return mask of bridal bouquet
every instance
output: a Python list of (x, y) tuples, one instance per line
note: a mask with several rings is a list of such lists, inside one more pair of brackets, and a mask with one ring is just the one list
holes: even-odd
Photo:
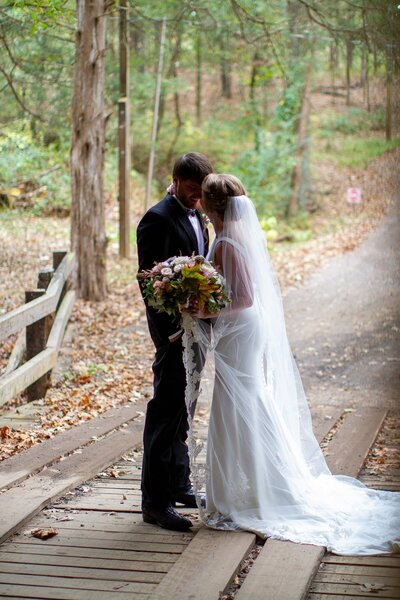
[(197, 302), (199, 309), (211, 313), (216, 314), (231, 301), (225, 292), (223, 276), (203, 256), (190, 256), (173, 257), (162, 262), (156, 263), (152, 269), (142, 271), (138, 273), (137, 277), (140, 282), (143, 295), (149, 306), (162, 313), (166, 313), (174, 317), (181, 317), (181, 307), (188, 306), (190, 301)]

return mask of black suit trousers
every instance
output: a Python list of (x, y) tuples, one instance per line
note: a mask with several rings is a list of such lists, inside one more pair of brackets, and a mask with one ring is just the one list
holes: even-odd
[(181, 340), (157, 347), (153, 365), (154, 381), (154, 397), (148, 402), (144, 431), (144, 452), (142, 470), (142, 506), (162, 508), (168, 506), (177, 492), (183, 492), (189, 489), (189, 461), (186, 442), (188, 426), (187, 413), (185, 402), (186, 375), (183, 363), (183, 350)]

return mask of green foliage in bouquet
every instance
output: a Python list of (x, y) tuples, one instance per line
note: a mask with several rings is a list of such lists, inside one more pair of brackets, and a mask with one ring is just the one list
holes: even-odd
[(211, 263), (200, 256), (190, 256), (173, 257), (163, 262), (158, 263), (150, 270), (141, 271), (137, 276), (145, 299), (150, 307), (154, 308), (157, 312), (164, 313), (177, 318), (181, 316), (181, 308), (188, 305), (188, 301), (195, 301), (201, 311), (216, 314), (231, 301), (225, 291), (223, 278)]

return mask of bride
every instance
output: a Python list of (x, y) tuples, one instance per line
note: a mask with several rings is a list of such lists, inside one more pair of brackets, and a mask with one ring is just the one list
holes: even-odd
[[(232, 302), (213, 318), (193, 307), (184, 314), (184, 360), (187, 373), (186, 402), (190, 417), (189, 448), (193, 481), (197, 494), (206, 489), (206, 508), (198, 502), (202, 522), (211, 527), (226, 530), (248, 530), (278, 539), (320, 545), (337, 554), (370, 554), (396, 552), (400, 538), (400, 494), (369, 489), (356, 479), (331, 474), (312, 431), (311, 418), (299, 374), (288, 343), (279, 288), (270, 264), (262, 232), (255, 210), (240, 181), (234, 175), (207, 175), (202, 186), (202, 204), (215, 229), (216, 237), (207, 256), (223, 273)], [(206, 453), (197, 430), (204, 422), (201, 408), (202, 394), (198, 402), (199, 382), (211, 365), (213, 369), (213, 389), (209, 396), (210, 404)], [(199, 353), (208, 358), (205, 369), (201, 374)]]

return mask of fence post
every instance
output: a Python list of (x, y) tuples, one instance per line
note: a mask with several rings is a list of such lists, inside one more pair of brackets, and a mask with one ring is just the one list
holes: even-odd
[[(26, 357), (27, 361), (40, 352), (45, 349), (47, 341), (54, 319), (54, 312), (34, 323), (26, 328)], [(54, 268), (40, 270), (38, 276), (37, 290), (29, 291), (25, 291), (25, 301), (28, 302), (37, 298), (45, 294), (47, 288), (54, 274)], [(50, 384), (50, 372), (45, 374), (27, 388), (27, 396), (29, 402), (44, 397)]]
[[(28, 361), (36, 355), (45, 349), (49, 330), (48, 317), (45, 317), (26, 327), (26, 360)], [(36, 381), (27, 387), (27, 396), (28, 402), (44, 397), (50, 382), (50, 374), (46, 373)], [(45, 294), (45, 289), (36, 289), (38, 290), (26, 291), (25, 294), (25, 302), (27, 303)]]
[(54, 273), (54, 269), (52, 268), (48, 268), (40, 271), (39, 270), (37, 288), (40, 289), (47, 289), (48, 286)]

